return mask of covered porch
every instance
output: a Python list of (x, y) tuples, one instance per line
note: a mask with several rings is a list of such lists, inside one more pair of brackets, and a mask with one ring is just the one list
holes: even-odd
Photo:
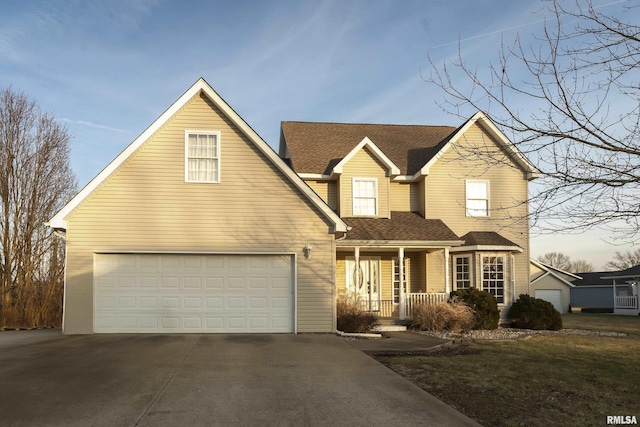
[(384, 246), (374, 245), (370, 243), (356, 246), (345, 244), (338, 245), (336, 258), (337, 276), (337, 289), (339, 297), (349, 297), (355, 299), (363, 310), (375, 313), (381, 318), (391, 318), (403, 320), (411, 316), (414, 305), (429, 302), (435, 303), (447, 301), (451, 290), (449, 246), (431, 247), (411, 245)]
[(640, 315), (640, 307), (638, 293), (638, 284), (640, 281), (640, 265), (603, 277), (603, 279), (611, 279), (613, 282), (614, 314), (619, 315), (630, 315), (635, 316)]

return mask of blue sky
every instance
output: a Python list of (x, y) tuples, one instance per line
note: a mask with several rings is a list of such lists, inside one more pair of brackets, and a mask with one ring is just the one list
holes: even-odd
[[(510, 39), (519, 34), (526, 40), (542, 29), (545, 12), (544, 1), (377, 1), (215, 1), (115, 0), (111, 1), (57, 0), (12, 1), (0, 0), (0, 86), (10, 86), (37, 100), (43, 110), (54, 113), (72, 132), (72, 165), (81, 187), (87, 183), (200, 77), (204, 77), (227, 102), (275, 149), (278, 143), (280, 121), (285, 120), (460, 125), (462, 120), (442, 112), (435, 102), (443, 95), (420, 76), (429, 71), (428, 55), (436, 63), (457, 56), (459, 39), (464, 59), (481, 67), (497, 56), (501, 38)], [(588, 259), (599, 269), (618, 250), (628, 249), (603, 243), (604, 233), (575, 236), (544, 236), (532, 238), (533, 256), (557, 249), (576, 259)], [(594, 2), (614, 12), (621, 10), (619, 2)]]

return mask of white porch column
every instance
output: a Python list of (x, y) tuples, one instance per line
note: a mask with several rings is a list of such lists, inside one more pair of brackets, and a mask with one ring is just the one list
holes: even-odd
[(450, 279), (450, 257), (449, 248), (444, 248), (444, 259), (445, 267), (444, 271), (445, 279), (445, 292), (446, 292), (448, 296), (451, 290)]
[(615, 310), (617, 306), (616, 291), (616, 281), (617, 280), (613, 279), (613, 297), (614, 313), (615, 315)]
[(354, 294), (358, 292), (361, 277), (360, 276), (360, 248), (355, 246), (354, 251), (354, 269), (355, 269), (353, 277), (354, 281), (354, 288), (353, 290)]
[(406, 299), (404, 281), (405, 283), (404, 258), (404, 248), (398, 248), (398, 258), (399, 288), (399, 316), (401, 320), (406, 319)]

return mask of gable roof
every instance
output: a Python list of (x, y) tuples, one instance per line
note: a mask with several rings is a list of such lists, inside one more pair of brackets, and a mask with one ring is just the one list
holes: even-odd
[(562, 283), (570, 287), (575, 287), (575, 284), (565, 279), (561, 275), (566, 275), (572, 277), (576, 279), (581, 279), (581, 277), (572, 273), (570, 273), (530, 258), (530, 263), (536, 266), (545, 272), (544, 273), (531, 280), (531, 284), (533, 284), (540, 280), (544, 277), (551, 275)]
[(530, 180), (539, 174), (538, 170), (493, 123), (483, 112), (479, 111), (460, 127), (442, 126), (374, 124), (325, 123), (286, 121), (281, 122), (280, 156), (286, 158), (293, 169), (303, 177), (317, 176), (327, 179), (335, 172), (334, 168), (353, 152), (365, 136), (390, 159), (399, 169), (400, 175), (410, 176), (411, 180), (423, 175), (428, 175), (430, 167), (455, 143), (460, 140), (468, 129), (476, 123), (492, 136), (526, 174)]
[(420, 241), (426, 244), (430, 242), (447, 242), (452, 245), (456, 246), (462, 243), (460, 238), (439, 219), (426, 219), (416, 213), (410, 212), (399, 212), (391, 211), (391, 218), (376, 218), (354, 217), (344, 218), (345, 222), (351, 227), (344, 240), (389, 241)]
[(457, 129), (451, 137), (444, 141), (440, 149), (419, 171), (420, 175), (428, 175), (430, 167), (451, 148), (452, 145), (458, 142), (472, 125), (477, 124), (490, 134), (506, 152), (511, 160), (513, 160), (527, 175), (527, 179), (533, 179), (539, 176), (540, 172), (520, 151), (497, 127), (482, 111), (478, 112)]
[(224, 113), (229, 120), (257, 147), (259, 151), (267, 157), (269, 161), (289, 179), (331, 223), (333, 232), (346, 232), (348, 227), (328, 206), (276, 153), (213, 89), (204, 79), (200, 78), (179, 98), (165, 111), (139, 136), (95, 177), (66, 205), (46, 224), (55, 229), (66, 229), (67, 225), (65, 218), (69, 214), (122, 164), (145, 142), (185, 105), (194, 97), (203, 94)]
[(412, 175), (422, 167), (438, 150), (438, 145), (455, 131), (455, 127), (445, 126), (430, 126), (408, 125), (327, 123), (282, 121), (281, 125), (282, 133), (280, 155), (284, 156), (282, 144), (286, 144), (293, 169), (300, 174), (318, 174), (329, 175), (334, 166), (348, 155), (367, 137), (398, 167), (401, 175)]

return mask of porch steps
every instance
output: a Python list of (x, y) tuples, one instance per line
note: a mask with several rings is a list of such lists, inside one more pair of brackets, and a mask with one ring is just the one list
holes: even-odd
[(400, 322), (396, 319), (383, 318), (379, 320), (379, 324), (372, 329), (377, 332), (386, 332), (407, 331), (407, 327), (404, 325), (398, 323)]

